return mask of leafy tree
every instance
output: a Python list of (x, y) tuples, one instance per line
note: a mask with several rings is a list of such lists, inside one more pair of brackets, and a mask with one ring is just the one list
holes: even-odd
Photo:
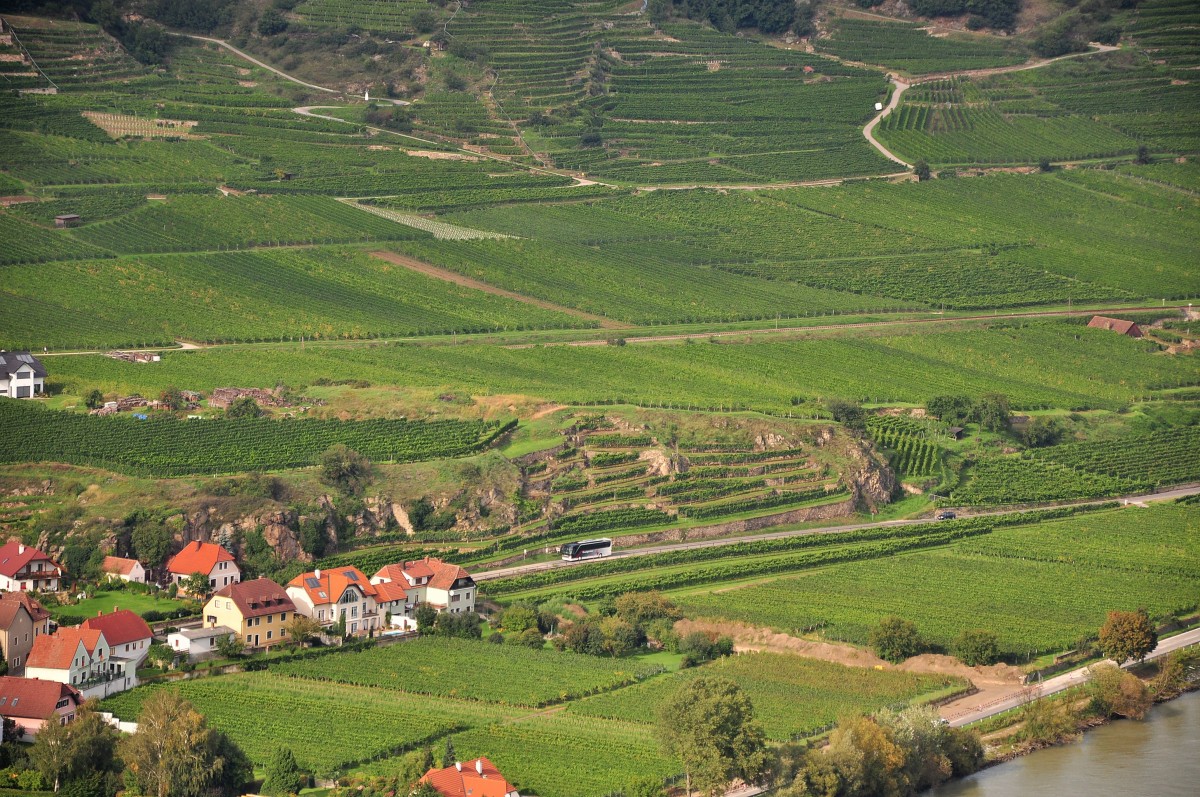
[(1138, 146), (1138, 148), (1134, 163), (1141, 165), (1146, 165), (1150, 163), (1150, 157), (1148, 149), (1145, 145)]
[(161, 690), (152, 694), (144, 703), (138, 718), (138, 732), (119, 740), (118, 752), (135, 787), (146, 797), (208, 797), (213, 794), (233, 797), (252, 777), (252, 767), (242, 752), (223, 734), (207, 725), (206, 719), (175, 691)]
[(244, 653), (246, 646), (245, 642), (240, 635), (233, 633), (217, 638), (216, 646), (218, 651), (223, 658), (236, 658), (240, 656)]
[(681, 615), (680, 611), (671, 600), (658, 591), (654, 590), (645, 592), (631, 592), (618, 596), (614, 602), (614, 608), (617, 616), (635, 625), (643, 625), (655, 619), (663, 618), (671, 620), (678, 619)]
[(321, 462), (322, 481), (348, 494), (357, 494), (371, 480), (371, 464), (367, 458), (343, 444), (335, 444), (322, 455)]
[(94, 388), (87, 393), (84, 399), (85, 406), (89, 409), (98, 409), (104, 405), (104, 395), (100, 390)]
[(913, 169), (918, 181), (926, 181), (930, 179), (932, 175), (930, 167), (928, 163), (924, 159), (920, 159), (915, 162)]
[(396, 794), (408, 794), (415, 783), (433, 766), (434, 762), (432, 751), (428, 746), (421, 749), (408, 752), (400, 760), (396, 780)]
[(1157, 646), (1158, 639), (1154, 626), (1145, 609), (1140, 609), (1135, 612), (1119, 611), (1109, 612), (1106, 622), (1099, 632), (1099, 646), (1104, 655), (1122, 665), (1131, 659), (1142, 660)]
[(303, 647), (310, 641), (321, 633), (322, 627), (320, 623), (310, 617), (296, 613), (284, 624), (283, 630), (292, 644), (298, 647)]
[(1140, 678), (1109, 663), (1102, 663), (1091, 668), (1089, 675), (1089, 690), (1091, 694), (1091, 708), (1104, 716), (1117, 715), (1136, 720), (1144, 719), (1146, 713), (1152, 704), (1153, 699), (1147, 686)]
[(944, 395), (933, 397), (926, 402), (926, 411), (948, 425), (962, 425), (971, 419), (974, 411), (974, 405), (969, 397), (960, 395)]
[(416, 31), (424, 34), (431, 33), (435, 28), (437, 24), (437, 18), (435, 13), (430, 9), (426, 8), (416, 12), (410, 17), (410, 21)]
[(264, 416), (265, 412), (251, 396), (241, 396), (236, 399), (225, 409), (225, 417), (234, 419), (241, 418), (258, 418)]
[(1002, 432), (1009, 428), (1011, 421), (1011, 415), (1007, 398), (1004, 394), (993, 393), (982, 396), (976, 406), (976, 412), (981, 428), (995, 432)]
[(70, 732), (67, 726), (51, 717), (38, 732), (35, 742), (29, 750), (29, 761), (47, 783), (51, 784), (55, 792), (59, 791), (63, 779), (70, 770), (73, 755), (70, 743)]
[(479, 639), (482, 635), (482, 623), (478, 614), (473, 612), (456, 614), (447, 612), (438, 613), (434, 625), (434, 633), (440, 636), (444, 636), (471, 639)]
[(442, 794), (433, 786), (428, 782), (423, 782), (416, 785), (409, 793), (409, 797), (442, 797)]
[(538, 618), (536, 610), (529, 604), (515, 603), (503, 612), (500, 618), (500, 626), (505, 632), (514, 633), (519, 633), (529, 629), (538, 629)]
[(286, 30), (288, 26), (288, 22), (279, 11), (273, 8), (269, 8), (264, 11), (257, 24), (257, 30), (260, 35), (265, 36), (271, 36), (279, 34)]
[(1031, 421), (1022, 433), (1022, 440), (1030, 448), (1049, 446), (1057, 444), (1062, 438), (1066, 431), (1061, 423), (1053, 417), (1039, 416)]
[(1000, 657), (1000, 652), (998, 638), (995, 633), (985, 630), (966, 630), (961, 633), (954, 643), (954, 653), (966, 666), (984, 666), (996, 663)]
[(202, 598), (208, 595), (211, 589), (209, 575), (201, 572), (195, 572), (188, 576), (180, 582), (180, 587), (190, 595), (198, 598)]
[[(532, 649), (542, 649), (545, 644), (545, 640), (542, 634), (537, 627), (530, 627), (519, 633), (514, 633), (509, 635), (506, 641), (510, 644), (520, 645)], [(498, 636), (494, 634), (491, 636)]]
[(925, 645), (914, 623), (895, 616), (890, 616), (883, 619), (870, 635), (870, 644), (880, 658), (893, 663), (899, 663), (912, 656), (917, 655), (925, 649)]
[(861, 430), (866, 429), (866, 416), (860, 404), (850, 400), (834, 398), (827, 401), (826, 406), (834, 420), (850, 429)]
[[(79, 709), (73, 722), (64, 726), (56, 715), (51, 716), (40, 730), (29, 752), (30, 761), (47, 783), (52, 784), (55, 791), (74, 783), (88, 780), (92, 775), (109, 771), (112, 767), (117, 741), (117, 733), (93, 708), (90, 702)], [(82, 792), (90, 788), (91, 783), (80, 783), (78, 790)]]
[(167, 409), (173, 411), (178, 411), (186, 408), (186, 402), (179, 388), (173, 385), (168, 387), (160, 394), (159, 401), (162, 406)]
[(831, 736), (828, 751), (823, 755), (810, 755), (809, 767), (804, 774), (810, 790), (818, 794), (885, 795), (899, 795), (908, 792), (908, 779), (904, 769), (908, 759), (904, 750), (896, 741), (893, 732), (868, 716), (841, 720)]
[(323, 517), (308, 516), (301, 519), (299, 523), (299, 543), (302, 550), (314, 558), (319, 558), (325, 553), (328, 539), (326, 533), (325, 522)]
[[(171, 531), (161, 523), (148, 518), (136, 518), (130, 536), (131, 547), (137, 559), (152, 568), (159, 567), (165, 562), (170, 551), (172, 539)], [(127, 527), (131, 520), (127, 519), (126, 523)]]
[(712, 792), (723, 788), (735, 777), (750, 783), (757, 782), (766, 774), (768, 761), (763, 728), (754, 718), (751, 701), (737, 685), (727, 679), (699, 676), (682, 685), (660, 708), (658, 725), (661, 742), (666, 753), (681, 760), (687, 777), (689, 794), (693, 783), (703, 792)]
[(1042, 157), (1039, 162), (1039, 170), (1044, 173), (1048, 173), (1053, 171), (1053, 166), (1051, 160), (1047, 157)]
[[(920, 791), (944, 782), (957, 774), (970, 774), (964, 770), (974, 771), (982, 760), (982, 747), (976, 734), (969, 731), (963, 736), (943, 723), (935, 709), (928, 706), (912, 706), (899, 711), (883, 711), (877, 717), (879, 723), (891, 731), (895, 742), (904, 751), (905, 761), (903, 769), (907, 783), (913, 790)], [(971, 753), (964, 754), (972, 739), (978, 752), (978, 762)]]
[(427, 603), (419, 603), (414, 610), (414, 617), (417, 623), (418, 631), (423, 634), (432, 633), (438, 618), (438, 613), (436, 609)]
[(1154, 695), (1157, 700), (1166, 700), (1177, 696), (1188, 688), (1189, 671), (1194, 671), (1200, 660), (1200, 654), (1190, 650), (1175, 650), (1161, 661), (1160, 670), (1153, 684)]
[(297, 794), (307, 783), (307, 775), (300, 768), (290, 748), (280, 747), (276, 751), (266, 768), (265, 778), (260, 789), (261, 794), (268, 795), (283, 795)]
[(1043, 744), (1056, 743), (1073, 735), (1077, 728), (1077, 721), (1066, 701), (1047, 698), (1035, 698), (1021, 705), (1019, 716), (1020, 728), (1014, 735), (1015, 740)]
[(604, 618), (600, 623), (600, 629), (604, 636), (601, 649), (610, 656), (619, 657), (630, 653), (642, 644), (643, 637), (635, 626), (620, 617), (615, 616)]
[(442, 763), (443, 767), (452, 766), (457, 760), (456, 754), (452, 739), (451, 737), (447, 737), (445, 750)]

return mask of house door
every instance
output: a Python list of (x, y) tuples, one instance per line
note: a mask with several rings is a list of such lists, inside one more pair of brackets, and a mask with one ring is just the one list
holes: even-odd
[(26, 398), (30, 397), (30, 386), (16, 386), (16, 398)]
[(252, 647), (258, 647), (259, 645), (259, 635), (255, 634), (253, 638), (253, 642)]

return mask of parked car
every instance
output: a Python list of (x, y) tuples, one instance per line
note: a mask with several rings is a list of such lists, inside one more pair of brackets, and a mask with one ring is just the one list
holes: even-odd
[(955, 512), (951, 511), (942, 511), (937, 514), (936, 517), (937, 520), (949, 520), (956, 519), (957, 516)]

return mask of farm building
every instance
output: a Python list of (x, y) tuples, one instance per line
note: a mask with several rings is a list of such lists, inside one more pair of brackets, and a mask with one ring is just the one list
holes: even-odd
[(209, 577), (210, 588), (219, 589), (240, 581), (240, 571), (232, 554), (218, 544), (191, 541), (167, 563), (168, 576), (172, 583), (179, 584), (195, 573), (203, 573)]
[(28, 590), (58, 592), (62, 568), (44, 553), (30, 546), (17, 542), (10, 542), (0, 548), (0, 590), (11, 591), (24, 591)]
[(381, 585), (391, 583), (403, 586), (406, 590), (408, 598), (407, 603), (410, 607), (418, 603), (428, 603), (440, 612), (467, 613), (474, 611), (476, 586), (469, 573), (459, 566), (446, 563), (438, 559), (426, 557), (420, 560), (388, 565), (382, 568), (371, 577), (372, 584)]
[(484, 757), (465, 762), (458, 762), (453, 765), (440, 769), (431, 769), (421, 778), (420, 783), (427, 783), (444, 797), (520, 797), (516, 787), (508, 782), (490, 760)]
[(268, 649), (288, 639), (282, 626), (297, 614), (297, 608), (290, 597), (279, 585), (267, 578), (261, 578), (251, 581), (231, 584), (217, 591), (203, 609), (205, 625), (211, 628), (223, 628), (242, 637), (247, 647), (253, 649)]
[(1088, 327), (1093, 328), (1104, 329), (1134, 338), (1141, 338), (1144, 334), (1136, 322), (1101, 316), (1095, 316), (1088, 322)]
[(65, 724), (74, 719), (78, 708), (84, 701), (80, 692), (70, 685), (42, 679), (7, 676), (0, 676), (0, 710), (5, 718), (14, 721), (21, 736), (34, 737), (49, 716), (58, 714), (60, 723)]
[(128, 582), (141, 583), (146, 582), (146, 572), (144, 567), (138, 560), (112, 556), (106, 556), (101, 566), (101, 571), (110, 577)]
[(960, 440), (963, 438), (965, 430), (963, 427), (956, 426), (952, 426), (947, 429), (947, 433), (955, 440)]
[(192, 629), (183, 629), (170, 633), (167, 638), (167, 643), (171, 649), (177, 652), (187, 654), (189, 661), (195, 661), (212, 655), (217, 651), (218, 640), (229, 636), (235, 633), (233, 629), (226, 626), (215, 626)]
[(62, 214), (55, 217), (54, 221), (57, 228), (66, 228), (78, 225), (82, 220), (78, 214)]
[(0, 351), (0, 397), (27, 398), (45, 394), (44, 381), (47, 375), (46, 369), (39, 360), (28, 352), (21, 351), (13, 352)]

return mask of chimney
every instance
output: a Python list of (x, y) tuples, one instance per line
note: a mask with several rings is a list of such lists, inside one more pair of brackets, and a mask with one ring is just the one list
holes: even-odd
[(22, 554), (25, 552), (25, 548), (24, 544), (19, 544), (18, 555)]
[(321, 575), (321, 571), (318, 567), (318, 569), (315, 569), (314, 574), (315, 578), (320, 579)]
[(476, 760), (475, 764), (475, 768), (478, 774), (482, 776), (483, 774), (483, 769), (482, 758)]
[(461, 772), (462, 770), (462, 763), (460, 762), (456, 762), (455, 765), (457, 771)]
[(98, 609), (97, 613), (97, 617), (102, 617), (103, 615), (102, 609)]

